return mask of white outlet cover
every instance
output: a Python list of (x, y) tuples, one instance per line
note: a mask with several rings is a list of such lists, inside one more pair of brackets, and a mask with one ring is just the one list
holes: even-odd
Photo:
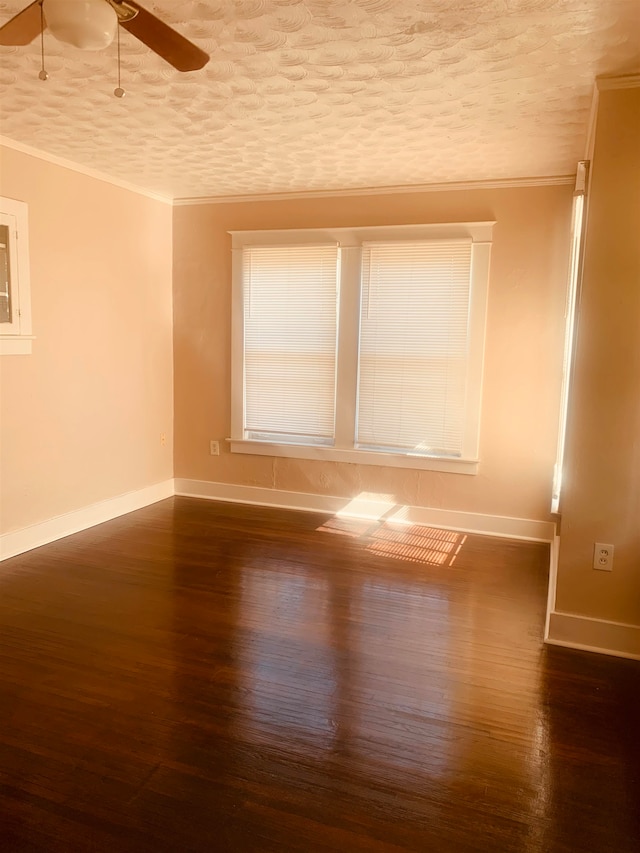
[(612, 571), (614, 551), (614, 545), (606, 543), (598, 543), (594, 543), (593, 566), (594, 569), (604, 571)]

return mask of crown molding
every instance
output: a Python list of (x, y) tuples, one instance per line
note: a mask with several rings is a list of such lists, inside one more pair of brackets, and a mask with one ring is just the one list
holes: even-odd
[[(544, 176), (471, 181), (382, 186), (347, 189), (319, 190), (236, 195), (204, 196), (175, 198), (148, 190), (135, 184), (114, 177), (103, 172), (74, 162), (4, 136), (0, 134), (0, 145), (112, 185), (151, 199), (175, 206), (246, 203), (252, 202), (374, 196), (398, 194), (410, 194), (432, 192), (524, 188), (565, 185), (575, 185), (575, 175)], [(629, 78), (600, 78), (607, 81), (633, 79)], [(633, 78), (640, 80), (640, 74)], [(618, 88), (612, 85), (608, 88)]]
[(585, 159), (592, 161), (594, 152), (598, 109), (600, 92), (605, 91), (627, 89), (640, 87), (640, 74), (631, 74), (627, 75), (608, 77), (596, 77), (594, 86), (587, 131), (585, 151)]
[(595, 83), (597, 90), (602, 91), (620, 89), (624, 89), (640, 87), (640, 74), (625, 75), (610, 77), (596, 77)]
[(139, 186), (111, 176), (101, 171), (87, 167), (37, 148), (25, 144), (4, 136), (0, 134), (0, 146), (20, 152), (60, 167), (65, 168), (148, 198), (167, 204), (173, 203), (171, 197), (147, 190)]
[(488, 180), (392, 186), (383, 186), (353, 189), (345, 189), (256, 194), (178, 198), (173, 200), (173, 206), (183, 206), (213, 204), (227, 204), (251, 202), (351, 197), (432, 192), (520, 188), (563, 185), (575, 185), (575, 175), (554, 176)]

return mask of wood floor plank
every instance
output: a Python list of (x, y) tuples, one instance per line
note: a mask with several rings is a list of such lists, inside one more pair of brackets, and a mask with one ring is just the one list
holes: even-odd
[(640, 846), (640, 666), (637, 662), (542, 646), (548, 566), (548, 546), (419, 527), (173, 498), (10, 560), (0, 565), (0, 851), (385, 851), (561, 853), (636, 853)]

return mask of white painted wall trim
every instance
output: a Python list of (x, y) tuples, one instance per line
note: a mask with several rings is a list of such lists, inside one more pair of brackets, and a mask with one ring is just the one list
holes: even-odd
[(350, 498), (294, 492), (267, 488), (176, 478), (175, 483), (175, 494), (220, 501), (324, 513), (338, 513), (346, 517), (378, 519), (384, 515), (386, 519), (406, 523), (419, 524), (472, 533), (533, 541), (553, 542), (556, 525), (552, 522), (481, 514), (416, 506), (403, 506), (392, 507), (385, 500), (378, 500), (373, 496)]
[(384, 515), (386, 519), (513, 539), (549, 542), (551, 546), (548, 610), (545, 628), (545, 643), (627, 658), (640, 659), (640, 626), (614, 622), (555, 611), (556, 582), (559, 542), (553, 522), (412, 506), (394, 507), (390, 513), (388, 503), (373, 496), (353, 499), (256, 487), (177, 478), (164, 481), (142, 489), (124, 494), (4, 535), (0, 535), (0, 561), (52, 542), (172, 496), (179, 495), (219, 501), (314, 512), (337, 513), (346, 517), (378, 519)]
[(547, 644), (640, 660), (640, 626), (597, 619), (569, 613), (555, 611), (549, 614), (548, 636), (544, 637)]
[(30, 335), (0, 336), (0, 355), (28, 355), (32, 353), (32, 342), (36, 340), (35, 336)]
[(574, 185), (576, 175), (561, 175), (559, 176), (529, 177), (518, 178), (423, 184), (368, 187), (362, 188), (323, 190), (218, 196), (203, 196), (176, 198), (172, 201), (174, 206), (235, 203), (305, 199), (354, 197), (429, 192), (519, 188), (564, 185)]
[(4, 560), (78, 532), (172, 496), (174, 492), (174, 480), (170, 479), (144, 488), (114, 497), (19, 530), (13, 531), (0, 536), (0, 561)]
[[(574, 185), (575, 175), (546, 176), (408, 185), (398, 185), (343, 189), (218, 196), (203, 196), (176, 198), (143, 187), (38, 148), (0, 134), (0, 145), (121, 188), (161, 202), (179, 206), (301, 199), (353, 197), (428, 192), (477, 190), (566, 185)], [(599, 88), (620, 88), (638, 84), (631, 82), (619, 83), (634, 79), (629, 78), (599, 78)]]
[(73, 171), (149, 198), (168, 204), (172, 203), (172, 197), (157, 193), (123, 180), (111, 176), (104, 172), (80, 164), (17, 141), (0, 134), (0, 145), (5, 147), (34, 157), (57, 166), (68, 169)]
[[(316, 445), (290, 444), (279, 444), (263, 441), (229, 438), (227, 442), (232, 453), (288, 458), (343, 462), (358, 464), (382, 466), (393, 468), (406, 468), (414, 470), (426, 470), (467, 475), (476, 475), (479, 467), (479, 459), (444, 458), (366, 450), (357, 448), (345, 448)], [(234, 421), (239, 424), (243, 424), (243, 418), (239, 412)], [(240, 395), (236, 394), (234, 399), (238, 402)]]
[(609, 77), (603, 76), (597, 77), (595, 82), (598, 90), (602, 91), (606, 90), (619, 89), (635, 88), (640, 86), (640, 74), (625, 75)]
[(555, 611), (556, 600), (557, 578), (560, 543), (560, 537), (556, 534), (551, 542), (548, 587), (547, 606), (544, 631), (544, 640), (547, 641), (549, 637), (549, 627), (551, 614)]

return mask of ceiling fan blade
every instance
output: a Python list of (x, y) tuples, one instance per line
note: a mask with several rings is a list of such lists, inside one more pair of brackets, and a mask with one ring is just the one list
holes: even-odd
[(141, 41), (179, 71), (189, 71), (201, 69), (209, 60), (209, 55), (154, 15), (131, 0), (126, 0), (126, 7), (130, 7), (136, 10), (137, 14), (129, 20), (120, 18), (120, 24), (129, 32)]
[(11, 46), (27, 45), (37, 37), (42, 31), (42, 17), (41, 10), (42, 0), (36, 0), (0, 27), (0, 45)]

